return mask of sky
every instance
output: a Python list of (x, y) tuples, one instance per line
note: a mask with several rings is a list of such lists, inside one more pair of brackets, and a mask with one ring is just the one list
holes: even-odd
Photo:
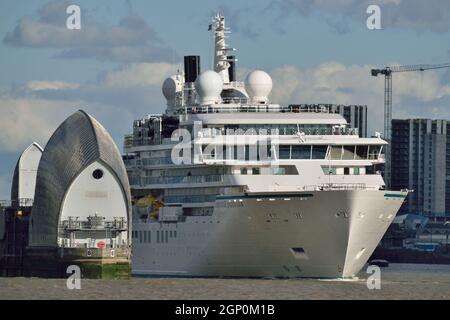
[[(450, 62), (450, 0), (230, 0), (226, 1), (204, 0), (179, 1), (171, 0), (50, 0), (1, 0), (0, 5), (0, 199), (9, 199), (14, 164), (25, 148), (34, 141), (44, 146), (52, 133), (62, 121), (78, 109), (84, 109), (102, 123), (122, 150), (123, 135), (132, 131), (132, 121), (153, 113), (162, 113), (166, 106), (160, 88), (164, 79), (180, 70), (183, 55), (201, 54), (202, 71), (211, 68), (213, 47), (212, 36), (207, 30), (213, 14), (218, 11), (224, 14), (232, 32), (227, 43), (236, 48), (238, 75), (243, 80), (252, 69), (263, 69), (272, 76), (274, 84), (271, 99), (274, 103), (319, 103), (364, 104), (368, 106), (369, 134), (383, 130), (383, 77), (370, 77), (370, 68), (392, 65), (429, 64)], [(393, 82), (394, 97), (393, 118), (421, 117), (450, 120), (450, 68), (432, 71), (395, 74)], [(74, 4), (81, 7), (81, 30), (67, 30), (67, 7)], [(367, 29), (367, 6), (377, 4), (381, 10), (381, 30)]]

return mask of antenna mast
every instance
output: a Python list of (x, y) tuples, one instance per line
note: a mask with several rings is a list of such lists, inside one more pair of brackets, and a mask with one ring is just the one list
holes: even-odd
[(227, 38), (226, 34), (230, 33), (230, 29), (225, 26), (225, 17), (218, 13), (213, 19), (212, 29), (215, 35), (215, 42), (214, 65), (214, 71), (218, 73), (222, 78), (224, 83), (230, 83), (228, 68), (230, 67), (230, 62), (235, 60), (230, 60), (227, 56), (227, 51), (235, 51), (235, 48), (227, 48), (225, 39)]

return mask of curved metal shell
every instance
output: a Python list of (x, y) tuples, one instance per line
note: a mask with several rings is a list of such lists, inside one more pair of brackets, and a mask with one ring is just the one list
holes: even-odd
[(125, 167), (118, 148), (105, 128), (95, 119), (80, 109), (64, 121), (53, 134), (45, 147), (38, 169), (35, 197), (31, 218), (30, 233), (30, 246), (57, 246), (57, 234), (61, 210), (66, 192), (76, 177), (88, 166), (95, 161), (99, 161), (109, 168), (120, 184), (127, 203), (127, 209), (128, 225), (131, 225), (131, 197), (128, 179)]
[[(13, 177), (11, 191), (11, 198), (10, 196), (11, 201), (15, 201), (17, 202), (21, 198), (19, 192), (19, 184), (21, 184), (19, 170), (20, 172), (21, 165), (28, 152), (34, 150), (32, 149), (39, 150), (42, 154), (43, 150), (42, 147), (36, 142), (34, 142), (24, 150), (18, 159), (16, 163), (16, 164)], [(35, 169), (33, 165), (33, 170), (37, 169), (36, 168)]]

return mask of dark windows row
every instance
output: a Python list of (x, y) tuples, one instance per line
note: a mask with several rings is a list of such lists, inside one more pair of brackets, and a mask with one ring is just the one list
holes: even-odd
[[(167, 243), (169, 238), (176, 238), (177, 236), (177, 231), (175, 230), (157, 230), (156, 233), (156, 243)], [(132, 231), (132, 238), (141, 243), (152, 243), (152, 235), (151, 231), (147, 230), (149, 231)]]

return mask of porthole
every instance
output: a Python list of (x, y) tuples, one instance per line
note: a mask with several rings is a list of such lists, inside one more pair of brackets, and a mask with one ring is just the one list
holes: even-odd
[(102, 178), (103, 176), (103, 171), (99, 169), (97, 169), (93, 171), (92, 175), (94, 179), (98, 180)]

